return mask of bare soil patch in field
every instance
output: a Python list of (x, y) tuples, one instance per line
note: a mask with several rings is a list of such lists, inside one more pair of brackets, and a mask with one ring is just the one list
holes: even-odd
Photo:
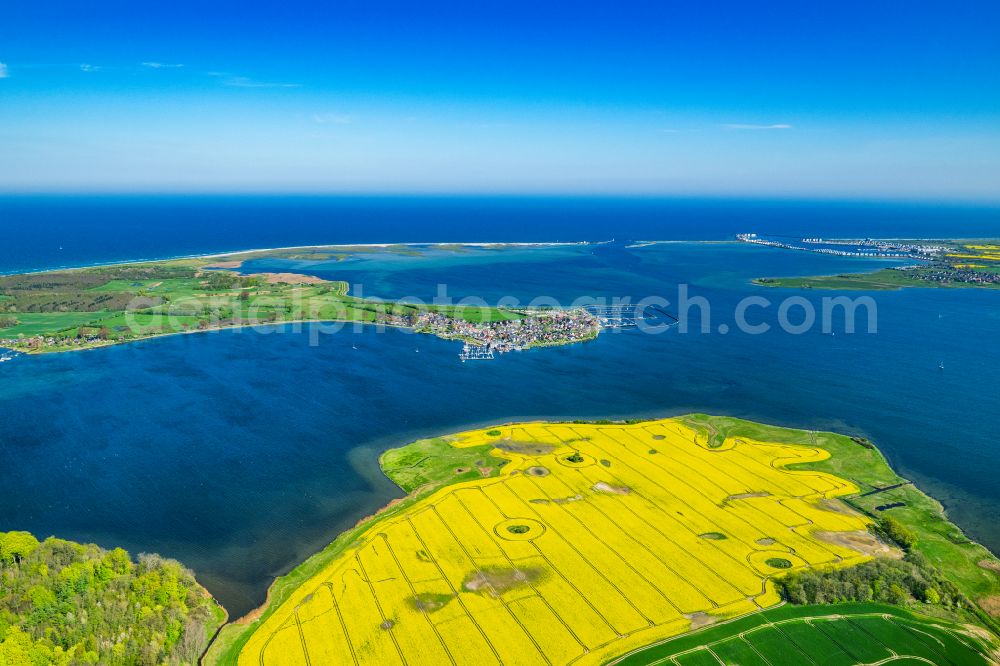
[(884, 543), (868, 532), (859, 530), (848, 532), (818, 531), (813, 534), (816, 538), (826, 542), (854, 549), (867, 555), (891, 557), (897, 559), (902, 558), (903, 553), (900, 549)]
[(556, 447), (553, 445), (540, 442), (524, 441), (519, 441), (511, 439), (505, 439), (495, 443), (496, 448), (509, 452), (524, 455), (541, 455), (551, 453)]
[(714, 624), (717, 619), (704, 612), (697, 612), (689, 614), (685, 614), (684, 617), (688, 618), (691, 622), (690, 630), (692, 631), (708, 625)]
[(820, 503), (825, 508), (831, 511), (847, 515), (855, 516), (859, 515), (858, 513), (842, 501), (837, 499), (824, 498)]
[(984, 559), (978, 562), (978, 566), (984, 569), (990, 570), (1000, 574), (1000, 563), (993, 561)]
[(530, 584), (540, 579), (545, 572), (541, 569), (529, 567), (522, 568), (490, 568), (471, 573), (467, 576), (462, 585), (463, 589), (474, 592), (484, 592), (494, 595), (500, 595), (512, 589)]
[(615, 486), (602, 481), (594, 484), (593, 489), (594, 491), (608, 493), (619, 495), (628, 495), (632, 490), (626, 486)]
[(993, 596), (984, 597), (977, 600), (977, 602), (983, 610), (993, 617), (1000, 617), (1000, 595), (991, 595)]
[(314, 276), (291, 273), (259, 273), (254, 276), (262, 278), (269, 284), (277, 284), (281, 283), (288, 284), (319, 284), (327, 282), (321, 278)]

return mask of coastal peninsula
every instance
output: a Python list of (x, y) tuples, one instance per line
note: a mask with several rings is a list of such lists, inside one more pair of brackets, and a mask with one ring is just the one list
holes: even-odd
[[(894, 473), (874, 445), (862, 438), (773, 427), (728, 418), (694, 415), (657, 421), (507, 424), (414, 443), (382, 454), (381, 467), (409, 495), (358, 525), (271, 587), (267, 605), (224, 629), (205, 660), (211, 664), (366, 663), (653, 663), (676, 654), (781, 650), (821, 641), (848, 663), (868, 663), (903, 654), (922, 660), (988, 664), (996, 655), (1000, 610), (1000, 561), (946, 520), (940, 505)], [(793, 638), (770, 646), (767, 634), (776, 626)], [(850, 635), (868, 631), (879, 638), (856, 646)]]
[(595, 338), (601, 330), (600, 320), (585, 309), (529, 308), (501, 308), (484, 305), (440, 305), (351, 297), (347, 283), (294, 272), (242, 272), (247, 261), (263, 259), (289, 259), (311, 261), (339, 261), (360, 254), (383, 253), (419, 256), (428, 248), (451, 252), (469, 251), (470, 247), (451, 244), (442, 246), (333, 246), (268, 250), (150, 262), (131, 263), (5, 276), (0, 276), (0, 347), (29, 354), (81, 350), (167, 335), (241, 327), (313, 322), (338, 322), (411, 328), (415, 331), (464, 342), (467, 354), (488, 354), (585, 341)]

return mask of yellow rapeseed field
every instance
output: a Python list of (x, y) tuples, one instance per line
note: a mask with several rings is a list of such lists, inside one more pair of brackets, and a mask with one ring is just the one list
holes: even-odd
[(988, 251), (980, 254), (956, 253), (951, 253), (947, 255), (949, 258), (958, 259), (983, 260), (996, 261), (1000, 261), (1000, 252), (992, 251), (993, 252)]
[(374, 522), (357, 544), (294, 592), (253, 634), (240, 654), (240, 665), (423, 664), (599, 664), (620, 653), (690, 629), (691, 625), (742, 614), (780, 602), (770, 578), (800, 567), (851, 565), (869, 557), (844, 545), (867, 528), (867, 520), (832, 498), (859, 490), (849, 482), (824, 473), (786, 470), (785, 465), (827, 458), (825, 450), (731, 438), (711, 449), (704, 435), (673, 419), (632, 425), (522, 424), (468, 432), (452, 437), (453, 447), (494, 444), (493, 455), (507, 461), (500, 476), (443, 487), (400, 514)]

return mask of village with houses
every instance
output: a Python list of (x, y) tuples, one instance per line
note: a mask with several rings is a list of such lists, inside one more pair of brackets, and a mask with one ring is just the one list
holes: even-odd
[(767, 286), (784, 286), (836, 288), (899, 288), (909, 286), (952, 287), (1000, 287), (1000, 244), (994, 240), (952, 240), (852, 239), (827, 239), (816, 237), (807, 237), (796, 240), (754, 233), (743, 233), (736, 236), (737, 241), (753, 245), (847, 257), (886, 259), (908, 259), (917, 262), (904, 265), (893, 265), (871, 274), (850, 274), (796, 278), (758, 278), (754, 282)]

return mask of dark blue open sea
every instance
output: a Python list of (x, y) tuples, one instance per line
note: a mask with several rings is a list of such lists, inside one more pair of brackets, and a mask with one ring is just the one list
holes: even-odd
[[(234, 615), (259, 604), (270, 581), (330, 541), (339, 531), (400, 494), (378, 471), (377, 452), (416, 438), (515, 419), (652, 417), (704, 410), (786, 425), (862, 434), (876, 441), (899, 470), (944, 502), (954, 520), (996, 551), (1000, 550), (1000, 344), (1000, 291), (930, 289), (876, 293), (878, 333), (824, 334), (818, 327), (798, 336), (776, 330), (753, 336), (732, 327), (735, 305), (747, 295), (802, 296), (819, 308), (821, 292), (774, 292), (749, 284), (755, 276), (818, 274), (875, 269), (885, 263), (727, 244), (672, 243), (633, 248), (625, 240), (723, 240), (740, 231), (833, 236), (1000, 236), (1000, 211), (993, 209), (803, 202), (571, 199), (397, 199), (45, 198), (0, 198), (0, 272), (249, 248), (308, 244), (413, 241), (531, 241), (616, 239), (607, 245), (428, 254), (419, 258), (377, 254), (333, 264), (276, 266), (347, 280), (371, 296), (432, 298), (444, 284), (450, 296), (529, 300), (545, 295), (565, 304), (580, 296), (677, 299), (679, 284), (711, 303), (711, 332), (608, 332), (592, 343), (504, 355), (494, 362), (460, 363), (457, 344), (397, 330), (349, 329), (328, 335), (321, 325), (176, 336), (100, 350), (17, 359), (0, 365), (0, 530), (17, 529), (174, 556), (189, 565)], [(756, 311), (755, 320), (776, 324), (775, 307)], [(258, 262), (250, 270), (275, 269), (275, 262)]]

